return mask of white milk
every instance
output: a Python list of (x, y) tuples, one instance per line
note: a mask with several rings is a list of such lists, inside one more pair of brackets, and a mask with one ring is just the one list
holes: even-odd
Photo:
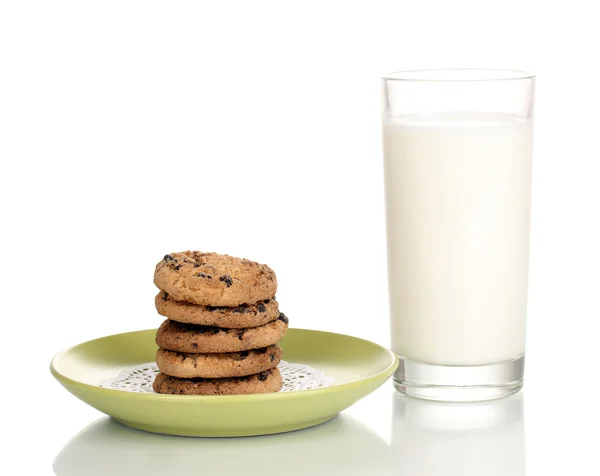
[(392, 348), (399, 355), (413, 361), (447, 365), (478, 365), (512, 359), (524, 354), (527, 292), (532, 140), (532, 121), (511, 116), (482, 113), (453, 113), (440, 115), (401, 117), (384, 125), (384, 143)]

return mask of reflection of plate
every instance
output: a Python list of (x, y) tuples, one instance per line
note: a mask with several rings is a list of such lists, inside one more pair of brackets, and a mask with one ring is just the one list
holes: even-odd
[(153, 360), (156, 349), (154, 340), (155, 330), (139, 331), (105, 337), (83, 343), (60, 353), (52, 361), (51, 370), (56, 379), (77, 397), (97, 409), (132, 427), (153, 432), (189, 436), (244, 436), (284, 432), (313, 426), (326, 421), (380, 386), (391, 376), (399, 363), (392, 352), (372, 342), (346, 335), (302, 329), (290, 329), (281, 343), (287, 361), (307, 364), (334, 378), (334, 384), (329, 387), (303, 391), (253, 395), (223, 396), (184, 396), (135, 393), (98, 387), (101, 381), (117, 375), (122, 369)]
[(391, 456), (389, 446), (375, 434), (350, 417), (344, 415), (326, 424), (304, 431), (280, 435), (249, 438), (210, 439), (181, 438), (145, 433), (130, 429), (104, 418), (90, 425), (72, 439), (57, 456), (54, 462), (54, 471), (57, 476), (122, 476), (141, 475), (145, 476), (186, 475), (264, 475), (269, 474), (291, 476), (322, 475), (363, 476), (369, 474), (381, 476), (387, 474), (385, 469)]

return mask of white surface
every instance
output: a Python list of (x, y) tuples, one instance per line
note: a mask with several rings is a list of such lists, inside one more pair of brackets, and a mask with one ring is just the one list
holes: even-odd
[[(293, 326), (352, 333), (387, 345), (388, 339), (379, 77), (392, 70), (437, 67), (521, 68), (537, 72), (532, 234), (524, 417), (527, 475), (597, 474), (600, 168), (597, 111), (600, 110), (596, 45), (600, 42), (593, 2), (477, 1), (278, 2), (2, 1), (0, 8), (0, 207), (2, 217), (3, 430), (9, 444), (3, 448), (2, 473), (51, 474), (52, 461), (70, 438), (101, 415), (69, 395), (50, 376), (48, 365), (52, 354), (77, 342), (120, 331), (157, 327), (162, 320), (153, 309), (153, 266), (167, 251), (201, 247), (270, 263), (282, 285), (277, 297)], [(348, 411), (358, 422), (390, 441), (392, 400), (389, 386)], [(353, 457), (358, 445), (338, 433), (324, 448), (340, 449), (334, 461)], [(403, 474), (403, 459), (395, 459), (395, 474)], [(377, 457), (377, 450), (365, 450), (366, 458)]]
[(388, 258), (390, 286), (391, 345), (394, 352), (413, 361), (443, 365), (479, 365), (511, 360), (524, 354), (525, 346), (532, 154), (532, 124), (530, 120), (500, 114), (463, 112), (393, 118), (383, 129), (387, 216)]
[(586, 431), (576, 406), (562, 405), (563, 412), (557, 411), (559, 398), (551, 398), (545, 393), (528, 392), (487, 404), (452, 405), (422, 402), (401, 397), (387, 385), (330, 422), (311, 429), (274, 436), (225, 439), (202, 439), (158, 436), (126, 428), (106, 418), (93, 421), (61, 448), (54, 462), (54, 470), (58, 476), (113, 476), (181, 474), (234, 475), (240, 474), (263, 475), (271, 472), (302, 476), (309, 474), (339, 476), (374, 474), (378, 475), (437, 476), (515, 476), (555, 474), (597, 474), (593, 451), (597, 445)]

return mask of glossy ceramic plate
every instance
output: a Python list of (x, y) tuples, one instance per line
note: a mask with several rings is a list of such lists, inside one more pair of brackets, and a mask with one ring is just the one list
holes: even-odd
[(102, 412), (131, 427), (151, 432), (185, 436), (209, 436), (213, 437), (244, 436), (279, 433), (310, 427), (332, 419), (340, 412), (379, 387), (391, 376), (398, 366), (398, 359), (390, 350), (366, 340), (341, 334), (301, 329), (290, 329), (280, 344), (286, 361), (308, 365), (335, 379), (332, 386), (310, 390), (250, 395), (220, 396), (189, 396), (136, 393), (99, 387), (102, 380), (118, 375), (122, 369), (153, 361), (157, 347), (154, 341), (156, 330), (152, 329), (108, 336), (83, 343), (59, 353), (51, 362), (51, 373), (73, 395)]

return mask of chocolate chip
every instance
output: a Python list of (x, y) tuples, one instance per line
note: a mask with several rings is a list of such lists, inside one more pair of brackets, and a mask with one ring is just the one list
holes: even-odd
[(219, 279), (222, 283), (223, 281), (229, 288), (233, 283), (232, 278), (228, 275), (224, 275), (219, 278)]
[(242, 340), (245, 333), (245, 330), (241, 330), (237, 332), (238, 339), (241, 340)]
[(201, 334), (208, 333), (215, 335), (219, 333), (222, 329), (218, 327), (210, 326), (206, 326), (196, 325), (190, 324), (188, 329), (187, 330)]
[(200, 267), (201, 266), (197, 263), (194, 263), (193, 267), (196, 268)]
[(174, 268), (174, 270), (178, 271), (182, 266), (179, 264), (177, 264)]
[(212, 276), (208, 275), (207, 276), (206, 275), (207, 279), (213, 279)]
[(196, 343), (192, 343), (192, 347), (195, 349), (199, 348), (198, 347), (198, 344)]
[(269, 356), (271, 362), (274, 362), (275, 358), (275, 354), (271, 353)]
[(164, 302), (165, 301), (168, 299), (169, 294), (167, 292), (163, 292), (163, 294), (161, 298)]
[(262, 304), (259, 304), (257, 308), (258, 312), (262, 313), (266, 312), (266, 308), (264, 304), (260, 303)]
[(268, 299), (264, 301), (264, 304), (268, 304), (270, 301), (270, 299)]
[(278, 320), (280, 320), (287, 324), (289, 323), (289, 321), (287, 317), (284, 313), (280, 313)]
[(182, 323), (174, 321), (169, 321), (171, 326), (173, 326), (177, 331), (193, 333), (198, 334), (210, 333), (215, 334), (221, 331), (222, 329), (218, 327), (212, 326), (206, 326), (186, 323)]
[(265, 372), (260, 372), (258, 375), (258, 380), (261, 381), (265, 381), (267, 380), (269, 376), (269, 372), (267, 371), (263, 371)]
[(242, 306), (239, 306), (233, 309), (234, 314), (235, 313), (245, 313), (246, 310), (247, 309)]
[(171, 255), (167, 254), (166, 254), (163, 259), (168, 262), (169, 260), (173, 260), (174, 259)]

